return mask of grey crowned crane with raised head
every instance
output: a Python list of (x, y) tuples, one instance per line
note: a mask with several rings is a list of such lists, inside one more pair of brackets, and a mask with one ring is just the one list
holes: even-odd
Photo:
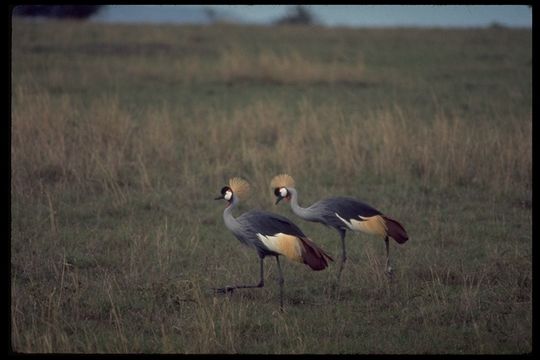
[(342, 244), (342, 255), (337, 277), (338, 282), (346, 260), (345, 234), (347, 230), (358, 231), (383, 237), (386, 245), (386, 275), (392, 275), (392, 269), (389, 256), (389, 237), (393, 238), (397, 243), (402, 244), (408, 240), (407, 232), (399, 222), (383, 214), (374, 208), (353, 198), (345, 197), (332, 197), (321, 200), (306, 208), (299, 206), (298, 201), (298, 195), (293, 178), (285, 173), (274, 177), (271, 182), (271, 186), (277, 199), (276, 206), (282, 198), (289, 201), (293, 212), (304, 220), (321, 223), (337, 230), (340, 236)]
[(260, 282), (255, 285), (237, 285), (214, 289), (220, 293), (231, 292), (235, 289), (244, 288), (260, 288), (264, 287), (263, 261), (266, 256), (275, 256), (278, 269), (280, 292), (280, 310), (283, 310), (283, 288), (284, 280), (279, 258), (282, 255), (291, 260), (306, 264), (313, 270), (317, 271), (325, 269), (328, 265), (328, 260), (333, 261), (331, 257), (311, 240), (294, 224), (286, 218), (277, 214), (259, 210), (250, 210), (237, 217), (233, 217), (232, 211), (241, 199), (245, 198), (249, 192), (250, 186), (246, 180), (237, 177), (230, 179), (229, 184), (221, 189), (221, 195), (214, 200), (224, 199), (227, 203), (223, 215), (225, 225), (238, 239), (242, 243), (252, 248), (257, 252), (260, 263)]

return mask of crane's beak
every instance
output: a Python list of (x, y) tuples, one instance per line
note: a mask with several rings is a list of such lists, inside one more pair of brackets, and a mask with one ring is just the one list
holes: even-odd
[(223, 197), (225, 196), (221, 195), (215, 198), (213, 199), (215, 200), (220, 200), (225, 198)]
[(276, 201), (275, 204), (276, 205), (284, 198), (282, 196), (278, 196)]

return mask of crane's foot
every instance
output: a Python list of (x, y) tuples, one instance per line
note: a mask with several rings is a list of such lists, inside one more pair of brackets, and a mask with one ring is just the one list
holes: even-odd
[(226, 286), (222, 288), (212, 288), (212, 289), (215, 293), (222, 294), (226, 294), (233, 293), (235, 289), (235, 287), (230, 286)]
[(390, 279), (392, 279), (394, 274), (394, 270), (393, 269), (391, 266), (388, 266), (385, 271), (385, 275)]

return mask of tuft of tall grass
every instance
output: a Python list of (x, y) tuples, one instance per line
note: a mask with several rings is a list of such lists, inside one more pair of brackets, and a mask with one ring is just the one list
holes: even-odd
[[(518, 188), (525, 189), (531, 184), (532, 152), (531, 121), (515, 121), (510, 128), (494, 126), (488, 121), (470, 122), (458, 116), (447, 115), (442, 112), (435, 113), (430, 122), (411, 121), (411, 115), (396, 107), (373, 112), (367, 118), (360, 118), (354, 115), (345, 116), (336, 106), (321, 106), (304, 102), (298, 103), (298, 118), (294, 121), (282, 111), (279, 103), (259, 101), (245, 108), (236, 110), (229, 116), (210, 115), (208, 129), (186, 129), (189, 147), (197, 156), (207, 156), (216, 166), (211, 169), (224, 173), (242, 173), (264, 188), (271, 171), (285, 171), (301, 176), (309, 177), (342, 176), (360, 179), (366, 173), (385, 178), (391, 178), (404, 182), (418, 182), (428, 187), (477, 186), (487, 187), (493, 194), (507, 194)], [(206, 141), (194, 144), (192, 140), (203, 136), (201, 130), (206, 133)]]
[[(411, 114), (397, 107), (371, 112), (368, 117), (361, 118), (353, 114), (345, 115), (337, 106), (313, 104), (302, 100), (297, 107), (297, 120), (286, 114), (279, 102), (263, 100), (221, 115), (216, 108), (205, 112), (205, 119), (181, 118), (165, 107), (149, 110), (137, 119), (121, 105), (117, 97), (98, 99), (85, 108), (65, 97), (53, 100), (48, 94), (18, 88), (14, 97), (12, 137), (13, 185), (16, 190), (25, 185), (31, 192), (41, 182), (66, 184), (75, 182), (82, 189), (97, 187), (112, 194), (116, 204), (126, 202), (126, 188), (135, 186), (143, 190), (152, 190), (164, 175), (154, 171), (158, 165), (175, 171), (188, 188), (197, 186), (196, 178), (242, 174), (264, 188), (272, 173), (283, 170), (305, 177), (335, 174), (358, 179), (367, 173), (409, 182), (419, 182), (429, 187), (434, 185), (443, 187), (471, 185), (488, 187), (493, 193), (502, 194), (531, 185), (532, 153), (531, 121), (514, 121), (512, 127), (492, 126), (489, 121), (470, 122), (460, 117), (437, 112), (429, 122), (411, 121)], [(196, 121), (207, 125), (192, 126)]]
[(169, 165), (175, 161), (176, 155), (175, 128), (169, 113), (162, 110), (151, 109), (138, 120), (123, 108), (117, 98), (102, 98), (94, 101), (86, 107), (80, 104), (74, 104), (66, 97), (54, 101), (47, 93), (39, 91), (33, 92), (26, 88), (19, 88), (14, 96), (12, 130), (12, 182), (15, 192), (30, 194), (40, 183), (55, 184), (72, 187), (75, 183), (82, 191), (97, 188), (110, 193), (116, 203), (123, 203), (126, 199), (126, 187), (139, 185), (143, 189), (152, 189), (152, 182), (159, 180), (159, 174), (154, 172), (156, 164)]

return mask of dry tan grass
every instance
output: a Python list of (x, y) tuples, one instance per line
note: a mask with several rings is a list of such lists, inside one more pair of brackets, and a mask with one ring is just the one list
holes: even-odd
[(149, 110), (138, 123), (132, 116), (121, 107), (117, 98), (104, 98), (93, 102), (87, 110), (79, 104), (73, 104), (65, 97), (54, 103), (48, 95), (37, 90), (18, 88), (14, 103), (12, 134), (12, 183), (16, 193), (29, 195), (38, 188), (40, 182), (55, 183), (61, 186), (77, 186), (81, 189), (88, 189), (97, 186), (104, 191), (110, 191), (117, 203), (125, 201), (124, 186), (138, 184), (143, 189), (152, 189), (152, 181), (160, 176), (151, 172), (156, 163), (169, 164), (174, 162), (176, 154), (176, 142), (175, 129), (168, 113), (157, 110)]
[[(17, 190), (25, 181), (74, 181), (82, 187), (97, 184), (114, 194), (117, 202), (125, 200), (123, 184), (138, 184), (141, 189), (151, 190), (158, 175), (155, 165), (168, 166), (187, 178), (205, 176), (213, 178), (218, 174), (226, 178), (231, 174), (245, 174), (259, 186), (265, 187), (272, 168), (308, 177), (333, 173), (348, 177), (360, 177), (366, 172), (407, 181), (423, 182), (426, 186), (486, 185), (495, 193), (506, 193), (518, 186), (527, 186), (531, 182), (532, 152), (531, 123), (522, 121), (507, 130), (491, 126), (488, 122), (468, 123), (459, 118), (436, 114), (430, 124), (410, 121), (400, 108), (379, 111), (364, 119), (346, 117), (335, 107), (310, 104), (304, 101), (298, 105), (299, 118), (293, 122), (278, 103), (260, 101), (227, 116), (208, 110), (205, 119), (184, 118), (175, 124), (171, 112), (165, 108), (148, 111), (138, 123), (120, 105), (117, 99), (103, 99), (92, 104), (87, 112), (65, 98), (54, 104), (46, 94), (31, 95), (19, 88), (14, 106), (12, 135), (13, 183)], [(198, 122), (206, 125), (194, 126)]]
[[(492, 126), (487, 122), (470, 123), (458, 117), (436, 114), (430, 124), (410, 121), (400, 108), (380, 111), (365, 119), (346, 118), (336, 107), (299, 103), (299, 119), (292, 121), (280, 111), (279, 104), (260, 102), (234, 112), (230, 118), (212, 119), (207, 146), (199, 151), (221, 160), (228, 171), (237, 164), (249, 165), (242, 171), (248, 171), (261, 185), (268, 181), (267, 169), (275, 168), (309, 177), (314, 174), (334, 173), (349, 177), (360, 177), (364, 172), (393, 177), (402, 181), (419, 181), (428, 186), (480, 185), (489, 187), (492, 192), (498, 194), (511, 192), (517, 187), (527, 187), (531, 180), (532, 153), (531, 122), (515, 122), (517, 126), (507, 129)], [(198, 130), (190, 129), (196, 132), (190, 138), (198, 136)]]

